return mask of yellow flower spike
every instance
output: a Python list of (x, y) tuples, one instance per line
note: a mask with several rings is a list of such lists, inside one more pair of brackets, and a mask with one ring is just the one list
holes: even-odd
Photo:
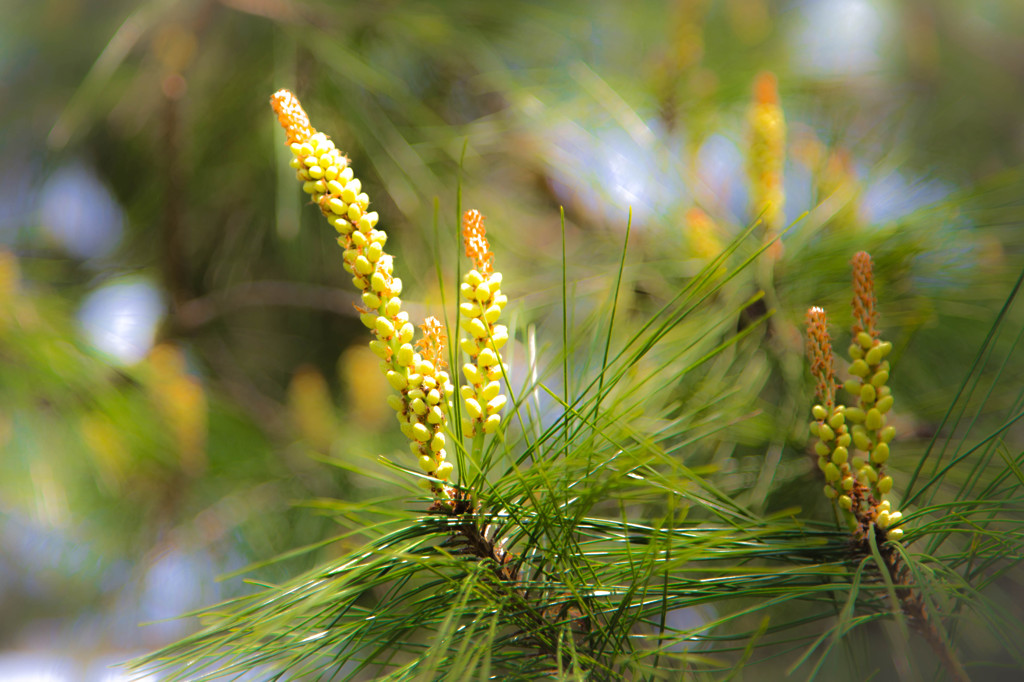
[(750, 133), (748, 172), (750, 180), (752, 208), (756, 215), (762, 215), (766, 230), (766, 237), (773, 238), (783, 225), (785, 197), (783, 183), (783, 171), (785, 156), (786, 124), (779, 100), (777, 77), (769, 72), (762, 72), (755, 80), (753, 102), (748, 113), (748, 125)]
[(328, 137), (314, 129), (296, 97), (287, 90), (280, 90), (271, 97), (271, 104), (287, 137), (286, 143), (295, 158), (290, 162), (305, 191), (338, 234), (337, 240), (343, 251), (343, 267), (352, 277), (353, 284), (361, 293), (360, 321), (375, 335), (369, 347), (381, 361), (381, 368), (388, 382), (398, 395), (389, 396), (387, 402), (393, 409), (422, 469), (437, 480), (424, 486), (440, 498), (450, 498), (454, 491), (446, 484), (455, 468), (444, 462), (445, 397), (454, 390), (444, 367), (445, 336), (440, 321), (430, 317), (423, 326), (424, 337), (415, 349), (412, 344), (416, 330), (401, 307), (402, 281), (393, 275), (393, 258), (383, 250), (388, 235), (377, 227), (378, 213), (368, 211), (370, 200), (346, 158)]
[(819, 307), (813, 307), (807, 311), (806, 319), (808, 355), (811, 361), (811, 370), (816, 382), (817, 397), (821, 402), (812, 407), (811, 433), (819, 439), (814, 447), (819, 459), (819, 466), (828, 482), (824, 493), (853, 518), (859, 518), (862, 501), (868, 491), (864, 485), (856, 481), (851, 466), (855, 462), (850, 456), (849, 448), (856, 438), (856, 431), (850, 433), (851, 426), (856, 429), (856, 420), (852, 419), (848, 409), (835, 403), (834, 357), (825, 311)]
[[(890, 342), (879, 340), (872, 261), (868, 252), (860, 251), (852, 257), (854, 295), (852, 301), (853, 322), (852, 333), (856, 353), (851, 352), (852, 363), (849, 372), (855, 376), (843, 385), (857, 398), (864, 413), (862, 434), (857, 443), (858, 448), (869, 454), (871, 465), (866, 468), (876, 504), (875, 509), (880, 518), (892, 518), (888, 513), (888, 503), (880, 500), (892, 490), (893, 479), (883, 471), (890, 454), (889, 444), (896, 431), (890, 426), (886, 426), (886, 415), (892, 408), (894, 401), (888, 383), (891, 368), (885, 357), (891, 352), (892, 346)], [(884, 521), (877, 526), (884, 529), (888, 523)], [(895, 538), (890, 534), (888, 539), (898, 539), (899, 533)]]
[(854, 255), (852, 260), (854, 297), (852, 303), (854, 319), (853, 335), (859, 344), (866, 349), (870, 349), (879, 335), (876, 325), (877, 317), (875, 309), (877, 300), (875, 295), (874, 287), (872, 261), (870, 255), (863, 250)]
[[(445, 463), (445, 440), (444, 429), (447, 422), (442, 406), (446, 402), (442, 399), (454, 390), (445, 368), (446, 340), (441, 322), (435, 318), (427, 318), (421, 328), (425, 334), (417, 344), (418, 352), (414, 352), (408, 366), (408, 378), (410, 385), (422, 386), (429, 389), (415, 388), (406, 393), (413, 405), (411, 412), (404, 416), (410, 420), (409, 432), (422, 469), (440, 481), (448, 481), (454, 471), (454, 466)], [(444, 485), (438, 493), (450, 497), (452, 491)], [(407, 355), (404, 345), (400, 352)]]
[(811, 372), (816, 380), (816, 395), (821, 399), (825, 414), (831, 413), (835, 405), (835, 392), (834, 359), (831, 343), (831, 339), (827, 329), (827, 319), (824, 309), (816, 306), (809, 309), (806, 315), (806, 320), (808, 343), (808, 351), (811, 361)]
[(886, 424), (886, 415), (894, 405), (889, 382), (891, 367), (886, 357), (891, 353), (892, 344), (879, 338), (871, 258), (865, 251), (853, 256), (853, 342), (849, 348), (851, 363), (848, 370), (853, 377), (843, 383), (843, 387), (858, 402), (856, 407), (836, 406), (832, 351), (824, 311), (819, 308), (811, 308), (807, 314), (808, 354), (811, 361), (811, 370), (817, 382), (817, 396), (823, 403), (812, 408), (811, 434), (819, 439), (813, 446), (826, 479), (826, 494), (830, 499), (837, 500), (853, 531), (862, 539), (872, 526), (885, 533), (888, 540), (897, 541), (903, 536), (903, 530), (891, 528), (903, 518), (883, 497), (892, 491), (894, 480), (884, 472), (895, 430)]
[(303, 143), (309, 139), (314, 131), (311, 127), (308, 117), (295, 96), (289, 90), (280, 90), (272, 96), (271, 100), (273, 109), (278, 115), (280, 124), (284, 128), (288, 138), (287, 142), (295, 152), (297, 148), (301, 153)]
[(465, 275), (459, 289), (463, 300), (460, 305), (461, 325), (464, 331), (472, 337), (460, 338), (460, 347), (471, 359), (462, 367), (467, 383), (460, 390), (469, 419), (464, 422), (465, 435), (476, 436), (479, 432), (492, 433), (498, 430), (501, 422), (500, 413), (507, 403), (507, 398), (500, 394), (500, 379), (505, 369), (498, 350), (508, 341), (508, 329), (496, 323), (507, 300), (500, 292), (501, 274), (493, 271), (493, 255), (490, 251), (483, 217), (477, 210), (467, 210), (463, 217), (463, 235), (466, 255), (474, 266)]

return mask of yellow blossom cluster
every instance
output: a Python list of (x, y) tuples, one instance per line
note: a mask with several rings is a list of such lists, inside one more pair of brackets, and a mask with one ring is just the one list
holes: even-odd
[(398, 392), (389, 403), (394, 409), (424, 472), (435, 480), (423, 484), (440, 497), (449, 497), (452, 491), (445, 483), (450, 480), (454, 467), (446, 461), (444, 432), (448, 402), (454, 389), (443, 366), (443, 360), (444, 334), (439, 322), (428, 320), (424, 327), (428, 337), (423, 348), (431, 349), (428, 354), (417, 352), (413, 344), (415, 330), (401, 302), (402, 281), (393, 275), (393, 258), (384, 251), (388, 234), (377, 228), (378, 214), (368, 211), (369, 199), (349, 165), (349, 161), (326, 135), (315, 130), (295, 96), (286, 89), (272, 95), (271, 103), (287, 136), (287, 143), (294, 156), (291, 163), (303, 188), (338, 234), (338, 242), (343, 250), (344, 268), (352, 277), (353, 284), (361, 293), (360, 320), (375, 334), (369, 348), (381, 359), (381, 368), (391, 386)]
[(835, 403), (834, 361), (825, 310), (813, 306), (807, 314), (808, 353), (820, 400), (812, 409), (811, 434), (817, 438), (814, 446), (820, 468), (826, 480), (825, 495), (837, 503), (852, 531), (864, 536), (872, 526), (884, 531), (889, 540), (899, 540), (905, 532), (896, 526), (903, 516), (883, 497), (893, 489), (893, 479), (883, 471), (896, 430), (886, 424), (886, 415), (894, 402), (888, 387), (889, 363), (885, 358), (891, 350), (891, 343), (879, 341), (875, 327), (874, 296), (870, 257), (863, 251), (854, 256), (854, 342), (850, 348), (852, 378), (844, 383), (844, 388), (855, 396), (858, 405), (850, 407)]
[(442, 481), (449, 481), (455, 468), (447, 459), (444, 429), (447, 424), (448, 400), (455, 391), (448, 374), (444, 369), (446, 346), (443, 325), (437, 318), (428, 317), (421, 328), (425, 334), (417, 344), (418, 352), (412, 352), (404, 345), (399, 351), (398, 365), (404, 369), (404, 373), (389, 372), (388, 378), (393, 387), (400, 391), (401, 399), (394, 395), (388, 397), (388, 403), (395, 410), (403, 432), (411, 440), (410, 447), (424, 471)]
[(479, 431), (492, 434), (501, 424), (501, 411), (507, 403), (507, 397), (501, 393), (500, 380), (505, 372), (500, 350), (508, 340), (508, 329), (497, 323), (508, 298), (499, 291), (503, 276), (493, 270), (493, 255), (489, 250), (483, 216), (477, 210), (468, 210), (463, 217), (463, 234), (466, 254), (475, 266), (466, 273), (461, 284), (460, 324), (466, 335), (460, 338), (460, 347), (470, 359), (462, 368), (466, 381), (459, 389), (464, 402), (463, 430), (466, 435), (475, 435)]
[[(885, 473), (885, 466), (890, 454), (890, 443), (895, 435), (895, 428), (887, 423), (887, 416), (895, 403), (889, 385), (890, 363), (886, 358), (892, 350), (891, 342), (881, 340), (876, 325), (875, 299), (872, 262), (869, 253), (861, 251), (852, 258), (854, 295), (852, 305), (854, 316), (853, 334), (854, 339), (849, 349), (851, 378), (842, 385), (855, 398), (858, 406), (846, 408), (846, 417), (851, 426), (851, 434), (856, 451), (851, 460), (863, 483), (871, 488), (876, 500), (892, 490), (893, 478)], [(887, 506), (883, 509), (877, 507), (873, 512), (875, 524), (884, 529), (899, 520), (901, 514)]]

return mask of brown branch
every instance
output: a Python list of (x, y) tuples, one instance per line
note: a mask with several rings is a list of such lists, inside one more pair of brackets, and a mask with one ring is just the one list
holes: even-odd
[(193, 331), (228, 313), (244, 308), (272, 306), (297, 307), (323, 311), (347, 317), (358, 317), (355, 308), (360, 299), (354, 294), (328, 287), (284, 281), (254, 281), (237, 285), (190, 300), (180, 305), (175, 315), (175, 325), (185, 331)]
[[(528, 589), (519, 584), (522, 562), (505, 549), (502, 541), (495, 542), (492, 538), (496, 527), (490, 524), (480, 526), (475, 516), (472, 501), (465, 495), (457, 493), (453, 502), (436, 502), (427, 512), (445, 515), (460, 521), (444, 545), (458, 547), (456, 553), (472, 556), (487, 563), (493, 579), (492, 586), (522, 604), (524, 608), (518, 612), (518, 625), (526, 636), (524, 642), (536, 647), (548, 657), (557, 658), (559, 653), (557, 629), (567, 618), (572, 617), (572, 636), (580, 644), (589, 632), (590, 622), (576, 603), (569, 601), (535, 609), (533, 604), (528, 603)], [(568, 655), (562, 652), (563, 664), (569, 664)]]
[(916, 631), (923, 637), (948, 673), (950, 678), (956, 682), (970, 682), (970, 679), (949, 643), (945, 639), (930, 620), (920, 599), (915, 598), (907, 600), (901, 600), (901, 606)]
[[(970, 682), (970, 679), (952, 647), (929, 616), (923, 600), (914, 588), (912, 578), (908, 569), (900, 560), (899, 555), (883, 546), (878, 547), (892, 582), (902, 587), (896, 587), (896, 596), (903, 613), (907, 618), (910, 625), (927, 643), (948, 674), (949, 678), (955, 682)], [(884, 536), (879, 531), (880, 541)]]
[[(355, 306), (361, 303), (357, 294), (325, 286), (273, 280), (262, 280), (243, 283), (190, 300), (181, 304), (175, 313), (173, 323), (176, 328), (183, 332), (191, 332), (209, 324), (221, 316), (244, 308), (277, 306), (303, 308), (321, 311), (355, 319), (359, 317)], [(404, 306), (414, 320), (425, 315), (425, 307), (405, 302)]]
[(180, 161), (179, 101), (184, 92), (184, 80), (179, 73), (165, 75), (162, 84), (161, 153), (164, 191), (162, 213), (160, 261), (165, 287), (170, 296), (173, 311), (189, 298), (187, 286), (184, 251), (186, 242), (182, 219), (182, 196), (183, 184)]

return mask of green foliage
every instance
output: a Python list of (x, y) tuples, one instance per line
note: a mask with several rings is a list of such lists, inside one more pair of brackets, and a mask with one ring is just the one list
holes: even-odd
[[(906, 543), (858, 545), (848, 533), (805, 518), (797, 507), (765, 516), (737, 503), (736, 480), (711, 466), (695, 470), (676, 457), (681, 441), (710, 438), (703, 430), (720, 419), (681, 411), (679, 395), (662, 377), (685, 383), (689, 375), (714, 362), (746, 363), (741, 337), (731, 326), (738, 309), (710, 307), (745, 270), (718, 268), (740, 245), (739, 241), (633, 333), (614, 326), (614, 295), (588, 333), (610, 345), (587, 349), (602, 358), (593, 376), (557, 385), (575, 348), (517, 391), (519, 409), (510, 422), (507, 437), (464, 452), (460, 464), (467, 505), (450, 513), (436, 504), (427, 516), (364, 507), (365, 517), (346, 515), (365, 545), (300, 577), (204, 615), (208, 628), (148, 659), (190, 679), (252, 669), (348, 679), (365, 675), (398, 679), (583, 677), (630, 678), (637, 676), (720, 675), (743, 665), (770, 665), (779, 657), (813, 677), (835, 656), (868, 675), (886, 660), (884, 649), (855, 654), (869, 624), (892, 619), (898, 625), (894, 646), (910, 647), (910, 630), (919, 631), (951, 678), (963, 673), (945, 627), (982, 626), (1017, 666), (1014, 640), (1022, 633), (1014, 612), (984, 593), (1015, 567), (1020, 547), (1020, 455), (995, 464), (991, 456), (975, 459), (971, 477), (985, 470), (996, 479), (974, 499), (916, 507), (906, 522)], [(926, 487), (944, 488), (947, 469), (928, 476)], [(528, 408), (531, 399), (547, 401), (536, 413)], [(697, 327), (711, 331), (701, 336), (678, 331)], [(997, 440), (1010, 424), (1002, 424), (987, 440)]]

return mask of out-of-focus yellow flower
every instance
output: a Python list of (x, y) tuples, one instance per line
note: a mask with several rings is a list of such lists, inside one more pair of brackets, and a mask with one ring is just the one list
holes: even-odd
[(346, 406), (346, 414), (352, 422), (367, 427), (380, 427), (391, 414), (386, 401), (391, 389), (387, 381), (378, 372), (379, 358), (365, 346), (350, 346), (339, 356), (337, 368), (343, 389)]
[(707, 11), (707, 3), (701, 0), (678, 0), (672, 9), (670, 21), (670, 32), (671, 40), (669, 52), (670, 65), (675, 73), (679, 73), (700, 61), (704, 53), (704, 39), (703, 34), (705, 26)]
[(0, 248), (0, 332), (4, 332), (13, 316), (14, 305), (20, 285), (20, 268), (17, 256), (8, 250)]
[(170, 344), (164, 343), (156, 346), (151, 350), (148, 359), (151, 372), (148, 388), (152, 400), (171, 431), (178, 448), (182, 472), (196, 477), (204, 471), (207, 463), (205, 448), (206, 444), (208, 412), (206, 396), (198, 379), (187, 373), (184, 356), (178, 348)]
[(375, 335), (368, 346), (380, 360), (380, 366), (388, 382), (397, 394), (388, 397), (423, 471), (434, 480), (424, 481), (424, 486), (441, 498), (450, 498), (454, 490), (447, 484), (455, 468), (446, 460), (445, 435), (448, 403), (454, 389), (443, 366), (444, 333), (440, 323), (431, 317), (422, 327), (426, 335), (418, 353), (413, 344), (415, 329), (401, 305), (402, 281), (393, 275), (393, 257), (384, 251), (388, 234), (377, 228), (378, 214), (368, 211), (369, 199), (349, 165), (349, 161), (326, 135), (316, 131), (296, 98), (285, 89), (271, 96), (271, 103), (287, 136), (287, 143), (294, 156), (291, 163), (303, 188), (338, 234), (338, 242), (343, 250), (343, 267), (352, 277), (353, 285), (362, 292), (361, 322)]
[(719, 236), (719, 228), (708, 214), (698, 207), (692, 207), (685, 214), (686, 236), (691, 254), (698, 259), (705, 262), (710, 261), (720, 255), (723, 250), (723, 246)]
[(18, 290), (20, 283), (20, 268), (17, 256), (10, 251), (0, 248), (0, 304), (5, 304), (15, 296)]
[(466, 335), (460, 338), (460, 347), (470, 359), (462, 368), (466, 382), (459, 389), (464, 402), (463, 430), (468, 435), (474, 435), (478, 428), (485, 433), (494, 433), (501, 424), (501, 412), (508, 400), (501, 392), (500, 381), (505, 371), (500, 351), (508, 339), (508, 330), (504, 325), (496, 324), (507, 301), (500, 289), (502, 274), (493, 271), (493, 255), (489, 250), (483, 216), (477, 210), (468, 210), (463, 217), (463, 233), (466, 255), (472, 260), (474, 268), (466, 273), (461, 284), (460, 324)]
[(776, 76), (769, 72), (762, 72), (755, 80), (753, 101), (748, 113), (749, 145), (748, 168), (752, 209), (756, 215), (762, 215), (768, 238), (773, 238), (785, 223), (784, 206), (785, 202), (783, 170), (785, 159), (786, 126), (783, 111), (779, 102), (778, 87)]
[(337, 423), (335, 418), (334, 407), (326, 380), (316, 368), (306, 365), (298, 368), (293, 375), (289, 386), (288, 395), (289, 411), (293, 425), (304, 440), (317, 450), (324, 452), (328, 451), (337, 431)]

